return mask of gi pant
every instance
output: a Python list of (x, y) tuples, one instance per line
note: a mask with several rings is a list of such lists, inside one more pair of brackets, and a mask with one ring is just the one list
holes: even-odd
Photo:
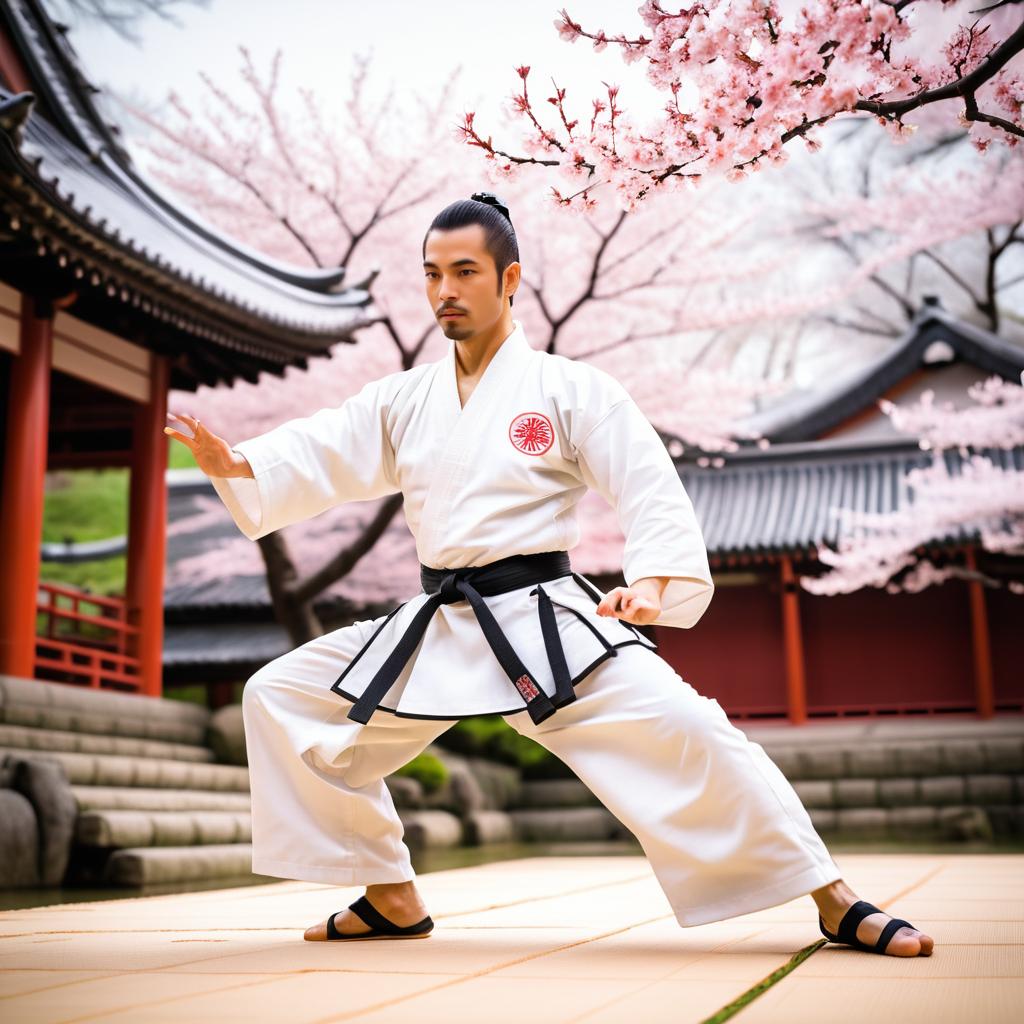
[[(639, 841), (681, 927), (699, 925), (779, 905), (842, 878), (792, 786), (763, 749), (730, 723), (717, 701), (702, 696), (653, 651), (634, 645), (623, 647), (576, 685), (577, 699), (537, 725), (524, 710), (505, 716), (507, 723), (560, 757)], [(361, 633), (346, 626), (307, 643), (267, 664), (249, 679), (242, 694), (252, 795), (253, 871), (265, 875), (348, 886), (398, 882), (415, 878), (399, 817), (383, 777), (401, 767), (454, 724), (452, 719), (419, 719), (377, 710), (365, 726), (346, 717), (352, 705), (329, 688), (361, 644)]]

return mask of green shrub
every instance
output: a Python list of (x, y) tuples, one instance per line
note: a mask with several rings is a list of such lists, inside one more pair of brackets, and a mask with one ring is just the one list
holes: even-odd
[(574, 773), (558, 758), (535, 741), (518, 733), (499, 715), (485, 715), (462, 719), (436, 741), (442, 747), (467, 756), (481, 757), (518, 767), (525, 779), (574, 778)]
[(433, 754), (421, 753), (397, 770), (394, 774), (413, 778), (419, 781), (426, 793), (434, 792), (442, 787), (448, 779), (448, 770), (442, 761)]

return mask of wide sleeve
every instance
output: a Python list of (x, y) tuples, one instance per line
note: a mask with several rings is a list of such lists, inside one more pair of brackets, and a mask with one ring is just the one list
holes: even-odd
[(625, 540), (623, 571), (627, 586), (644, 577), (669, 577), (662, 599), (662, 612), (653, 624), (688, 628), (696, 624), (710, 603), (714, 589), (704, 539), (690, 499), (660, 436), (629, 396), (614, 403), (587, 432), (575, 448), (583, 482), (603, 496), (617, 514)]
[(388, 396), (392, 393), (385, 378), (372, 382), (337, 407), (324, 408), (307, 417), (294, 418), (262, 434), (235, 444), (233, 449), (247, 458), (255, 477), (211, 477), (212, 484), (243, 534), (253, 540), (314, 516), (344, 501), (374, 499), (400, 490), (396, 481), (394, 453), (387, 430)]

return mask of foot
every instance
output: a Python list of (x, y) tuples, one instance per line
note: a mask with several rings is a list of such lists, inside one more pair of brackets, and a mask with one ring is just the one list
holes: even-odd
[[(400, 927), (406, 927), (421, 921), (429, 913), (415, 887), (414, 881), (398, 883), (371, 885), (366, 887), (366, 897), (379, 912)], [(334, 924), (338, 931), (344, 934), (355, 934), (371, 931), (370, 926), (347, 908), (334, 914)], [(327, 919), (305, 930), (304, 937), (307, 941), (327, 941)]]
[[(860, 899), (844, 882), (840, 881), (811, 893), (817, 905), (825, 927), (831, 934), (837, 934), (840, 922), (849, 908)], [(903, 926), (892, 936), (885, 950), (885, 955), (911, 957), (920, 955), (928, 956), (932, 954), (934, 943), (931, 937), (917, 929)], [(857, 926), (856, 936), (859, 940), (873, 946), (892, 917), (884, 912), (867, 915)]]

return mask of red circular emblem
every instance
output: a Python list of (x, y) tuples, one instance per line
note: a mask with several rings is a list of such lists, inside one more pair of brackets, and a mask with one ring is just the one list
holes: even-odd
[(550, 420), (543, 413), (527, 412), (517, 415), (512, 421), (509, 428), (509, 439), (518, 450), (526, 454), (539, 456), (547, 452), (552, 446), (554, 439), (554, 433)]

